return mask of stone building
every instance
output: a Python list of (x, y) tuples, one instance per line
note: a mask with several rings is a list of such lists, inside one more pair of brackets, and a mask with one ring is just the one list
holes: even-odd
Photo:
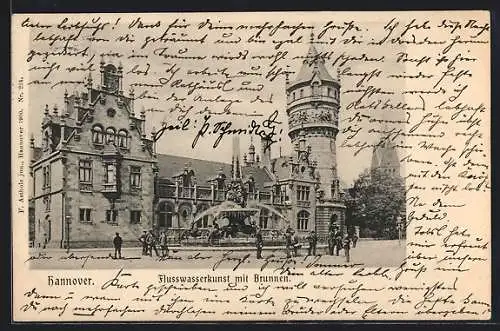
[(152, 227), (153, 218), (154, 180), (156, 168), (156, 158), (154, 154), (152, 141), (145, 135), (145, 111), (138, 116), (134, 113), (133, 95), (125, 96), (122, 89), (122, 68), (101, 61), (99, 85), (94, 86), (92, 77), (88, 75), (85, 92), (64, 95), (64, 106), (59, 110), (56, 105), (52, 111), (46, 106), (42, 123), (42, 148), (35, 148), (33, 137), (31, 145), (32, 154), (31, 173), (33, 180), (31, 196), (34, 214), (34, 246), (65, 247), (69, 241), (71, 246), (97, 246), (104, 242), (110, 242), (114, 233), (119, 232), (125, 241), (137, 241), (136, 237), (143, 227)]
[(303, 64), (295, 80), (286, 82), (287, 111), (290, 137), (293, 145), (292, 155), (271, 158), (271, 144), (262, 138), (257, 149), (252, 139), (247, 151), (241, 154), (239, 139), (234, 138), (232, 158), (218, 162), (155, 153), (154, 131), (150, 140), (145, 133), (145, 113), (135, 116), (133, 90), (127, 98), (122, 92), (122, 68), (101, 62), (101, 83), (93, 87), (92, 77), (88, 77), (85, 92), (65, 95), (63, 109), (46, 110), (42, 125), (43, 145), (42, 151), (32, 144), (32, 165), (33, 187), (32, 198), (35, 245), (65, 247), (69, 238), (71, 247), (110, 245), (114, 232), (119, 232), (125, 241), (136, 242), (143, 229), (165, 230), (173, 237), (196, 224), (198, 228), (207, 229), (212, 226), (215, 216), (209, 209), (227, 201), (231, 182), (238, 179), (244, 187), (246, 204), (260, 210), (257, 221), (265, 234), (290, 227), (303, 237), (312, 229), (324, 238), (333, 225), (345, 231), (345, 204), (337, 173), (336, 144), (340, 103), (340, 82), (329, 74), (315, 47), (311, 45)]

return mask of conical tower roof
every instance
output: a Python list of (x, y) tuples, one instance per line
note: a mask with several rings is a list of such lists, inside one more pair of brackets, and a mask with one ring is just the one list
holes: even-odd
[(320, 80), (325, 81), (336, 81), (328, 72), (325, 65), (324, 60), (318, 56), (319, 54), (313, 44), (311, 44), (305, 59), (304, 58), (303, 64), (295, 80), (291, 84), (297, 84), (303, 82), (308, 82), (312, 80), (317, 75)]

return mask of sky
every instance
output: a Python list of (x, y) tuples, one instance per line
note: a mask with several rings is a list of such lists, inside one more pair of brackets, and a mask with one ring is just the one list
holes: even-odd
[[(303, 29), (290, 36), (290, 30), (277, 31), (271, 38), (265, 31), (259, 37), (264, 43), (213, 44), (216, 39), (233, 40), (240, 37), (246, 41), (256, 30), (224, 32), (225, 30), (208, 30), (206, 24), (200, 29), (201, 19), (186, 17), (185, 23), (178, 19), (177, 24), (191, 23), (189, 29), (167, 28), (176, 19), (171, 15), (159, 21), (160, 27), (138, 29), (137, 17), (119, 20), (95, 16), (96, 27), (100, 22), (109, 22), (103, 29), (91, 36), (91, 29), (83, 30), (78, 41), (72, 41), (71, 45), (75, 51), (88, 47), (88, 56), (50, 56), (45, 60), (40, 56), (34, 56), (28, 64), (30, 81), (45, 81), (51, 84), (30, 84), (29, 93), (30, 104), (29, 131), (34, 134), (37, 146), (41, 144), (40, 125), (46, 103), (51, 109), (55, 103), (62, 110), (64, 92), (84, 91), (83, 85), (70, 83), (53, 85), (61, 81), (82, 81), (89, 73), (84, 70), (67, 70), (74, 67), (91, 70), (95, 86), (99, 83), (100, 77), (99, 69), (100, 53), (106, 63), (122, 64), (124, 69), (123, 90), (126, 96), (132, 83), (158, 84), (160, 78), (169, 79), (168, 68), (180, 69), (169, 83), (176, 79), (195, 82), (202, 80), (187, 72), (204, 70), (215, 72), (219, 69), (227, 68), (227, 72), (236, 73), (240, 70), (265, 74), (272, 69), (271, 60), (252, 59), (251, 56), (285, 54), (274, 69), (291, 71), (289, 78), (293, 82), (304, 60), (294, 57), (306, 55), (310, 44), (310, 30)], [(344, 92), (349, 89), (364, 88), (370, 85), (397, 92), (391, 99), (396, 101), (405, 101), (398, 93), (404, 85), (382, 76), (404, 72), (405, 65), (395, 63), (396, 54), (405, 50), (386, 47), (366, 47), (350, 44), (343, 44), (338, 41), (353, 35), (364, 40), (381, 38), (383, 23), (358, 22), (361, 32), (348, 32), (341, 36), (342, 31), (333, 29), (326, 31), (320, 41), (337, 40), (330, 45), (315, 43), (318, 52), (332, 52), (332, 58), (325, 60), (325, 65), (332, 76), (337, 78), (337, 69), (358, 73), (381, 70), (383, 74), (357, 87), (360, 77), (342, 75), (341, 80), (340, 131), (337, 137), (337, 156), (338, 172), (341, 180), (349, 185), (362, 171), (370, 166), (372, 149), (366, 149), (356, 155), (356, 149), (339, 147), (346, 137), (342, 130), (350, 125), (347, 119), (355, 113), (347, 107), (360, 95)], [(242, 103), (234, 103), (230, 109), (234, 112), (249, 114), (262, 114), (264, 117), (226, 116), (217, 119), (234, 121), (234, 127), (245, 127), (251, 119), (261, 120), (268, 117), (273, 111), (278, 110), (279, 129), (283, 130), (280, 142), (272, 146), (272, 157), (287, 155), (291, 152), (286, 113), (285, 74), (273, 80), (252, 76), (252, 87), (263, 83), (263, 90), (257, 93), (245, 91), (220, 92), (205, 90), (187, 95), (186, 90), (165, 85), (160, 88), (134, 86), (136, 98), (148, 90), (147, 94), (159, 99), (144, 98), (133, 101), (136, 115), (142, 108), (159, 110), (146, 112), (147, 133), (154, 127), (158, 129), (163, 121), (177, 125), (178, 111), (168, 112), (178, 106), (200, 110), (207, 106), (214, 107), (214, 103), (194, 101), (194, 97), (198, 94), (204, 99), (214, 98), (219, 94), (226, 99), (240, 99)], [(216, 150), (212, 148), (214, 137), (200, 140), (196, 148), (190, 147), (197, 130), (184, 132), (166, 132), (157, 144), (157, 152), (223, 162), (231, 162), (231, 137), (224, 139)], [(47, 41), (35, 40), (40, 33), (47, 38), (51, 34), (68, 37), (77, 30), (70, 28), (63, 30), (52, 27), (47, 29), (31, 29), (31, 50), (38, 52), (56, 52), (62, 49), (63, 42), (59, 41), (50, 46)], [(246, 21), (239, 17), (225, 17), (220, 24), (217, 16), (209, 18), (214, 24), (234, 27), (241, 24), (261, 24), (263, 20), (252, 14)], [(142, 49), (145, 40), (160, 37), (166, 29), (169, 38), (201, 38), (205, 33), (207, 42), (202, 45), (188, 42), (150, 42)], [(333, 61), (342, 54), (351, 56), (386, 57), (383, 63), (354, 61), (341, 65), (340, 61)], [(368, 129), (380, 125), (369, 125), (363, 121), (357, 140), (373, 143), (381, 137), (377, 134), (368, 133)], [(154, 49), (163, 48), (170, 54), (208, 57), (201, 61), (186, 59), (165, 59), (155, 54)], [(235, 55), (246, 49), (250, 50), (246, 60), (214, 60), (210, 55)], [(303, 25), (313, 25), (316, 38), (328, 21), (303, 21)], [(61, 22), (62, 17), (44, 16), (42, 23), (55, 25)], [(250, 142), (250, 136), (242, 135), (240, 139), (241, 151), (245, 153)], [(285, 44), (277, 50), (272, 40), (294, 40), (294, 44)], [(188, 100), (178, 105), (176, 101), (166, 100), (173, 93)], [(158, 19), (142, 15), (141, 23), (155, 25)], [(272, 103), (249, 102), (257, 95), (266, 100), (272, 95)], [(376, 114), (378, 118), (394, 118), (402, 115), (387, 112)], [(136, 42), (117, 42), (116, 38), (127, 35)], [(231, 84), (238, 87), (247, 78), (233, 78)], [(351, 20), (344, 17), (334, 22), (340, 25)], [(49, 70), (36, 67), (51, 67), (55, 69), (44, 79)], [(219, 111), (226, 105), (219, 102), (214, 110)], [(297, 19), (285, 22), (291, 25), (301, 23)], [(222, 79), (221, 75), (216, 75), (202, 79)], [(269, 19), (270, 24), (276, 24), (281, 18)], [(259, 152), (258, 139), (254, 135), (254, 142)], [(136, 72), (147, 70), (147, 76)], [(135, 19), (136, 23), (132, 28), (128, 27)], [(131, 57), (131, 55), (144, 55), (148, 57)], [(90, 19), (82, 16), (81, 22)]]

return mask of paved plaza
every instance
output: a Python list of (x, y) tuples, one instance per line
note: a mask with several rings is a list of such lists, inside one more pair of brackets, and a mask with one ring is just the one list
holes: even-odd
[[(155, 256), (154, 251), (152, 257), (142, 255), (141, 247), (135, 248), (123, 248), (122, 253), (122, 259), (112, 259), (113, 249), (90, 249), (72, 250), (68, 253), (64, 250), (33, 251), (28, 262), (31, 268), (40, 269), (115, 269), (119, 268), (134, 269), (187, 269), (191, 268), (198, 269), (202, 268), (215, 269), (234, 269), (261, 268), (265, 263), (279, 265), (286, 261), (286, 254), (284, 248), (277, 248), (265, 249), (261, 260), (256, 259), (256, 253), (254, 247), (238, 248), (225, 248), (171, 247), (168, 258), (160, 258)], [(359, 264), (370, 267), (389, 266), (399, 266), (403, 260), (406, 252), (405, 241), (391, 240), (360, 240), (355, 248), (350, 249), (350, 263)], [(327, 251), (326, 247), (322, 246), (317, 249), (317, 257), (307, 256), (307, 249), (300, 250), (300, 256), (292, 258), (297, 267), (306, 266), (314, 261), (323, 264), (343, 264), (347, 262), (343, 249), (338, 256), (326, 255)]]

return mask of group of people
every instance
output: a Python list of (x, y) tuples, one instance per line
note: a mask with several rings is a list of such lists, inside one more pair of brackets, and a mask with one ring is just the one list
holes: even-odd
[[(142, 245), (142, 255), (147, 256), (152, 256), (153, 250), (157, 257), (167, 257), (169, 252), (167, 236), (165, 231), (162, 231), (158, 237), (152, 230), (142, 232), (144, 233), (138, 238)], [(343, 236), (342, 232), (336, 228), (332, 228), (329, 232), (328, 237), (328, 251), (329, 255), (334, 255), (339, 256), (340, 250), (344, 249), (347, 262), (350, 258), (350, 249), (356, 247), (358, 238), (355, 234)], [(300, 256), (299, 251), (301, 245), (295, 232), (292, 228), (288, 228), (285, 232), (285, 251), (287, 258)], [(308, 244), (308, 251), (307, 256), (316, 255), (316, 250), (318, 237), (313, 229), (306, 237)], [(264, 244), (262, 233), (260, 227), (256, 227), (255, 234), (256, 254), (257, 259), (262, 259), (262, 252)], [(114, 252), (114, 258), (122, 259), (121, 249), (123, 240), (117, 232), (113, 240)], [(158, 245), (160, 249), (158, 252)]]
[[(341, 231), (335, 228), (329, 231), (328, 240), (328, 251), (329, 255), (334, 255), (339, 256), (341, 250), (344, 250), (347, 261), (350, 259), (350, 249), (356, 247), (358, 237), (355, 235), (347, 235), (343, 236)], [(284, 232), (285, 240), (285, 251), (287, 258), (300, 256), (299, 251), (302, 246), (293, 228), (289, 228)], [(318, 240), (318, 236), (313, 229), (306, 237), (308, 244), (308, 249), (307, 256), (316, 255), (316, 251)], [(257, 226), (255, 237), (256, 250), (257, 254), (257, 259), (262, 259), (263, 239), (260, 228)]]
[[(152, 256), (153, 249), (157, 257), (164, 257), (168, 256), (169, 250), (167, 241), (167, 237), (165, 231), (162, 231), (158, 238), (152, 230), (148, 231), (143, 231), (143, 234), (138, 238), (142, 245), (142, 255), (146, 255)], [(121, 259), (122, 257), (121, 251), (123, 240), (117, 231), (113, 240), (114, 252), (113, 259)], [(157, 246), (161, 247), (159, 253)]]
[(329, 255), (334, 255), (339, 256), (340, 250), (344, 250), (347, 261), (349, 262), (350, 258), (350, 249), (356, 247), (358, 239), (358, 236), (355, 234), (351, 235), (347, 233), (344, 237), (342, 233), (338, 228), (333, 228), (329, 230), (328, 239), (328, 243)]
[[(160, 234), (158, 237), (152, 230), (148, 231), (143, 231), (143, 234), (139, 238), (140, 243), (141, 241), (142, 247), (142, 255), (148, 256), (152, 256), (152, 252), (154, 251), (157, 257), (167, 257), (169, 252), (167, 236), (165, 231), (160, 232)], [(160, 253), (158, 250), (158, 245), (160, 249)]]

